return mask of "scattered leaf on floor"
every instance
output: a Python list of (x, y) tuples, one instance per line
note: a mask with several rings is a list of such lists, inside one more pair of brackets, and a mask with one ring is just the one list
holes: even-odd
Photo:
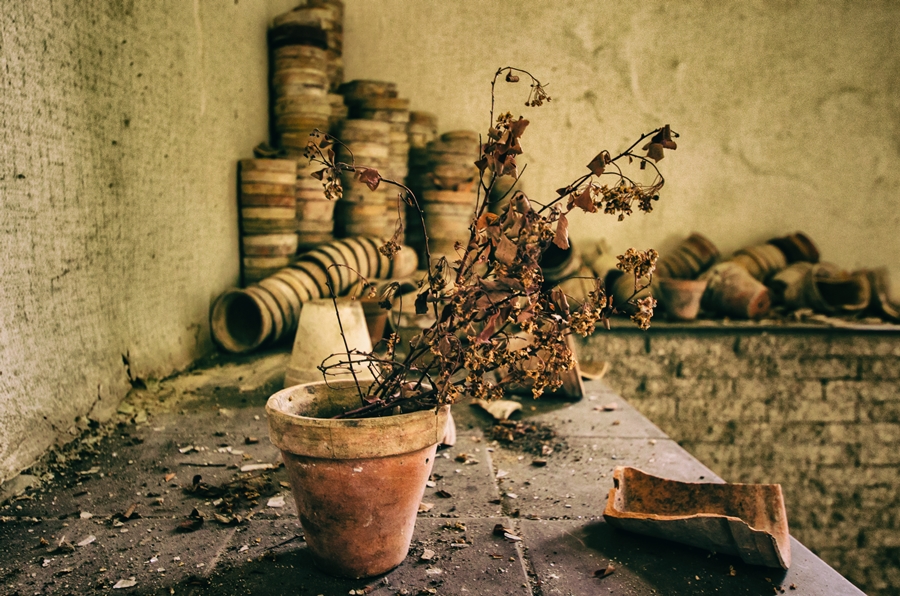
[(615, 572), (615, 567), (611, 562), (604, 568), (599, 569), (594, 572), (594, 577), (600, 578), (604, 578), (610, 575)]

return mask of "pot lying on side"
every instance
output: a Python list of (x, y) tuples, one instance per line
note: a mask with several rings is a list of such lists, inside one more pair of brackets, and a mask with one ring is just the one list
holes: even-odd
[(344, 577), (359, 578), (382, 574), (399, 565), (406, 557), (412, 536), (420, 503), (433, 466), (436, 449), (446, 430), (449, 406), (418, 412), (374, 418), (334, 420), (330, 418), (361, 404), (354, 381), (312, 382), (287, 388), (271, 396), (266, 405), (271, 440), (281, 450), (309, 550), (324, 571)]

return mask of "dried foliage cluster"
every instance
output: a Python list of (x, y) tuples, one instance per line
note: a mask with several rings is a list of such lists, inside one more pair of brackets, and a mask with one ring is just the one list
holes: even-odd
[[(399, 338), (393, 334), (377, 354), (338, 354), (320, 367), (326, 375), (347, 372), (350, 362), (364, 362), (376, 377), (376, 382), (359, 392), (363, 405), (344, 416), (370, 416), (397, 410), (409, 411), (457, 401), (463, 394), (491, 400), (500, 397), (507, 386), (530, 387), (535, 397), (560, 387), (562, 374), (575, 364), (567, 337), (572, 332), (586, 337), (599, 325), (609, 326), (610, 315), (626, 312), (642, 329), (648, 327), (655, 304), (653, 298), (634, 299), (652, 277), (658, 253), (631, 249), (618, 258), (618, 268), (634, 276), (635, 292), (625, 304), (615, 304), (598, 279), (586, 300), (577, 303), (556, 287), (549, 287), (542, 274), (541, 257), (552, 243), (563, 250), (569, 248), (568, 218), (573, 211), (613, 214), (621, 220), (635, 210), (650, 212), (665, 181), (655, 163), (664, 157), (664, 150), (677, 148), (668, 125), (644, 134), (627, 149), (614, 156), (604, 150), (590, 161), (587, 173), (556, 192), (556, 197), (542, 205), (511, 186), (507, 207), (499, 214), (490, 213), (488, 205), (493, 188), (502, 177), (518, 178), (521, 141), (530, 121), (507, 113), (494, 115), (495, 88), (499, 80), (516, 84), (522, 75), (530, 79), (531, 87), (526, 105), (534, 108), (552, 100), (543, 85), (527, 71), (506, 66), (496, 72), (491, 85), (491, 122), (476, 163), (481, 175), (468, 241), (457, 245), (457, 260), (432, 259), (426, 248), (428, 267), (415, 298), (416, 313), (433, 315), (434, 322), (399, 350)], [(361, 164), (339, 162), (333, 149), (339, 139), (315, 132), (306, 151), (310, 160), (323, 166), (317, 173), (329, 197), (340, 197), (341, 172), (351, 171), (373, 190), (385, 183), (397, 188), (398, 210), (409, 204), (426, 227), (417, 198), (407, 187)], [(625, 166), (636, 163), (641, 170), (650, 168), (654, 176), (650, 184), (642, 184), (625, 173)], [(398, 218), (396, 233), (380, 250), (390, 256), (400, 249), (403, 230)], [(382, 295), (383, 306), (389, 309), (398, 286), (392, 284)], [(644, 156), (635, 152), (641, 145)]]

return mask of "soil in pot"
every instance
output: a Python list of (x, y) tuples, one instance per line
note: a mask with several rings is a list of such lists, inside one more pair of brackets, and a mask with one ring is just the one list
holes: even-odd
[(343, 577), (360, 578), (383, 574), (400, 564), (407, 555), (426, 481), (432, 470), (436, 449), (444, 435), (449, 407), (376, 418), (334, 419), (330, 417), (360, 405), (357, 389), (353, 381), (305, 384), (287, 388), (270, 397), (267, 408), (271, 440), (282, 452), (308, 548), (320, 567), (326, 572)]

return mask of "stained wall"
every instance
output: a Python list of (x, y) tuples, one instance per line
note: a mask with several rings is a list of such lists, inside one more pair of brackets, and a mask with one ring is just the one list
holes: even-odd
[(438, 113), (442, 129), (487, 129), (491, 76), (498, 67), (510, 65), (527, 69), (548, 85), (553, 102), (540, 108), (525, 108), (526, 88), (505, 86), (498, 90), (496, 107), (533, 120), (523, 139), (528, 167), (521, 184), (533, 199), (542, 200), (586, 171), (583, 167), (602, 149), (621, 151), (642, 133), (668, 122), (681, 136), (678, 149), (659, 163), (668, 182), (654, 214), (639, 214), (622, 223), (601, 217), (573, 217), (570, 228), (576, 238), (605, 237), (619, 254), (628, 246), (669, 248), (693, 229), (707, 235), (726, 253), (773, 236), (803, 230), (819, 243), (825, 258), (844, 267), (889, 266), (900, 296), (900, 247), (898, 197), (900, 182), (900, 6), (897, 2), (787, 1), (710, 2), (705, 0), (628, 2), (564, 1), (483, 1), (425, 2), (348, 0), (345, 58), (348, 76), (394, 80), (415, 108)]
[(52, 443), (72, 436), (92, 418), (103, 419), (131, 387), (130, 379), (160, 377), (185, 366), (210, 349), (208, 311), (212, 298), (238, 279), (238, 257), (235, 164), (266, 136), (267, 114), (265, 33), (270, 16), (288, 8), (285, 4), (228, 0), (114, 1), (38, 0), (26, 2), (0, 2), (0, 326), (0, 481), (26, 467)]

